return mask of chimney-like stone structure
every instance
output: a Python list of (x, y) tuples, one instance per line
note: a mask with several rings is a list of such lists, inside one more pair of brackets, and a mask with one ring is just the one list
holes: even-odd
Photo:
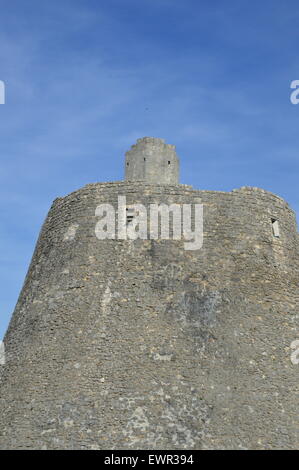
[(130, 150), (126, 152), (125, 165), (125, 181), (142, 181), (155, 184), (178, 184), (179, 180), (179, 159), (176, 153), (175, 146), (173, 145), (166, 144), (164, 140), (162, 139), (150, 137), (143, 137), (145, 138), (138, 139), (136, 144), (132, 146)]

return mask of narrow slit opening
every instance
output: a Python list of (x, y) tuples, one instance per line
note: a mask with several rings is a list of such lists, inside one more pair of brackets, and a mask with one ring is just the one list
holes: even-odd
[(134, 217), (134, 209), (132, 208), (126, 208), (126, 223), (127, 225), (131, 223), (133, 221)]
[(277, 219), (273, 218), (271, 218), (272, 228), (272, 232), (274, 237), (279, 238), (280, 236), (279, 224)]

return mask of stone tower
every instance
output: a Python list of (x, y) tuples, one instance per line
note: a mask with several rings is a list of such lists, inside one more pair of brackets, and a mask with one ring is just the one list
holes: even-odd
[[(295, 214), (283, 199), (262, 189), (245, 187), (228, 192), (197, 190), (178, 184), (178, 161), (173, 148), (156, 139), (144, 138), (126, 156), (126, 181), (90, 184), (66, 196), (55, 200), (42, 228), (27, 276), (5, 338), (6, 364), (0, 366), (0, 449), (298, 449), (298, 399), (299, 365), (291, 361), (292, 344), (298, 337), (298, 237)], [(129, 208), (136, 204), (203, 204), (204, 221), (203, 246), (200, 250), (186, 251), (182, 239), (98, 239), (95, 235), (99, 204), (108, 204), (114, 207), (117, 216), (119, 195), (125, 196)]]
[(178, 184), (179, 176), (179, 160), (174, 145), (165, 144), (164, 140), (150, 137), (147, 137), (137, 140), (137, 144), (132, 146), (131, 150), (126, 152), (125, 165), (125, 171), (126, 181), (142, 181), (150, 183), (167, 184)]

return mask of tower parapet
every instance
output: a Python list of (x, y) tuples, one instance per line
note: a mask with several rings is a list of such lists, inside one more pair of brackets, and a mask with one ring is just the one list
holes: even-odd
[(132, 146), (130, 150), (126, 152), (125, 165), (125, 181), (143, 181), (156, 184), (178, 184), (179, 180), (179, 159), (176, 153), (175, 146), (173, 145), (166, 144), (164, 140), (162, 139), (150, 137), (145, 137), (137, 140), (136, 144)]

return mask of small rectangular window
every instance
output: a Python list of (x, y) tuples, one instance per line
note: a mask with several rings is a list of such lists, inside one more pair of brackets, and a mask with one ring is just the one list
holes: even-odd
[(273, 236), (279, 238), (280, 236), (279, 224), (277, 219), (271, 218), (272, 228)]
[(134, 217), (134, 209), (132, 208), (126, 208), (126, 223), (127, 225), (131, 223), (133, 221)]

